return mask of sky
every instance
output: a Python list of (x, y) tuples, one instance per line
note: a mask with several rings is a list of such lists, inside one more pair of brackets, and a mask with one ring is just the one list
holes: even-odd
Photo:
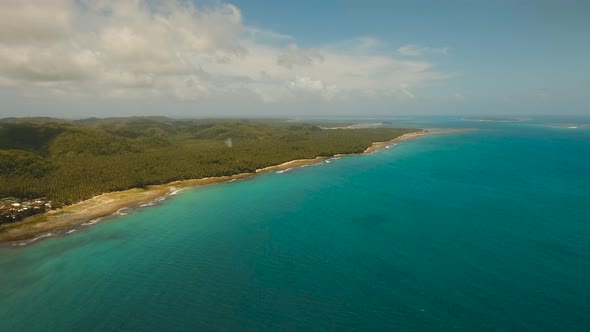
[(231, 2), (211, 0), (177, 1), (153, 0), (1, 0), (0, 8), (0, 117), (27, 116), (48, 116), (70, 118), (146, 115), (166, 115), (174, 117), (256, 116), (293, 117), (447, 115), (590, 115), (590, 2), (569, 0), (455, 1), (300, 0), (290, 1), (238, 0)]

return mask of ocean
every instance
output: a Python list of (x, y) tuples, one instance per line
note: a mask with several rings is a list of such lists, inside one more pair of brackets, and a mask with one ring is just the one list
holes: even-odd
[(395, 118), (384, 119), (400, 126), (459, 128), (479, 128), (473, 131), (431, 136), (405, 141), (373, 154), (334, 158), (321, 164), (257, 176), (248, 180), (188, 189), (156, 205), (113, 217), (64, 237), (51, 238), (20, 248), (0, 248), (0, 331), (588, 331), (590, 327), (590, 122), (586, 119), (460, 119)]

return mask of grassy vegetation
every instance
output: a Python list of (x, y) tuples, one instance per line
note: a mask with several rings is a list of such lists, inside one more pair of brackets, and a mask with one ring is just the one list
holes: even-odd
[[(376, 129), (334, 130), (323, 130), (311, 124), (245, 120), (174, 120), (162, 117), (143, 117), (139, 118), (91, 119), (72, 121), (42, 118), (30, 119), (0, 119), (0, 197), (13, 196), (24, 198), (47, 197), (58, 204), (70, 204), (106, 192), (165, 183), (178, 180), (252, 172), (259, 168), (282, 163), (290, 160), (364, 151), (374, 141), (385, 141), (414, 130), (383, 128)], [(233, 144), (230, 148), (224, 141), (230, 138)]]

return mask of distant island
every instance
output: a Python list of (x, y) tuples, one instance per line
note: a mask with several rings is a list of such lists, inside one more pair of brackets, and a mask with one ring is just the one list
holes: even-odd
[[(119, 195), (122, 204), (114, 204), (113, 193), (109, 199), (111, 208), (91, 216), (112, 212), (113, 206), (118, 207), (144, 201), (170, 189), (163, 185), (185, 180), (183, 186), (230, 180), (292, 163), (299, 164), (337, 155), (361, 153), (375, 148), (374, 142), (387, 142), (404, 135), (421, 131), (416, 129), (348, 127), (328, 128), (319, 125), (272, 119), (267, 120), (223, 119), (176, 120), (164, 117), (131, 117), (119, 118), (68, 120), (49, 118), (12, 118), (0, 120), (0, 241), (31, 237), (35, 232), (16, 232), (14, 226), (31, 219), (30, 215), (40, 214), (44, 217), (59, 209), (72, 205), (106, 193), (133, 191), (135, 195)], [(104, 201), (93, 203), (89, 200), (86, 204), (104, 206)], [(48, 222), (43, 217), (29, 222)]]

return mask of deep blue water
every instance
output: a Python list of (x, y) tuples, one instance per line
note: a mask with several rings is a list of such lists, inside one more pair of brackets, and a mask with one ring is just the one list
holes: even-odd
[(396, 119), (402, 125), (450, 127), (480, 127), (477, 131), (419, 138), (371, 155), (347, 157), (315, 166), (262, 175), (249, 180), (188, 190), (154, 207), (139, 209), (130, 215), (113, 218), (65, 237), (49, 239), (26, 247), (0, 249), (0, 331), (182, 331), (305, 330), (330, 331), (351, 330), (434, 331), (588, 331), (590, 327), (590, 129), (578, 120), (502, 122), (409, 119)]

